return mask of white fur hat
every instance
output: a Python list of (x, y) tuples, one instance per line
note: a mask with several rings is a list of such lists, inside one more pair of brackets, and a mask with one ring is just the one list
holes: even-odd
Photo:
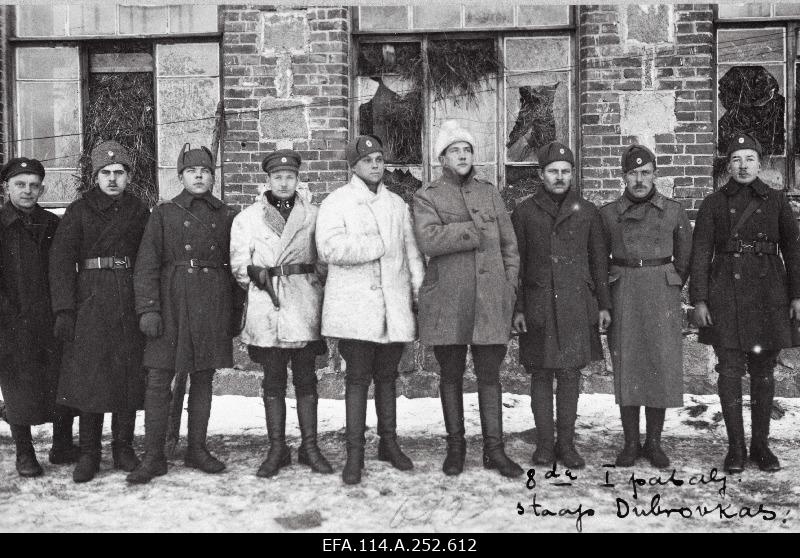
[(470, 144), (475, 151), (475, 142), (474, 138), (470, 132), (461, 126), (457, 120), (447, 120), (441, 124), (439, 133), (434, 144), (435, 154), (438, 158), (451, 144), (458, 142), (466, 142)]

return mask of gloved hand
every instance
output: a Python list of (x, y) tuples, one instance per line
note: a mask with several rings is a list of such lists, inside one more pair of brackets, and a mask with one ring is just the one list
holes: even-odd
[(140, 330), (149, 338), (156, 338), (162, 336), (162, 319), (160, 313), (156, 312), (146, 312), (140, 316), (139, 325)]
[(260, 288), (264, 290), (267, 279), (267, 273), (266, 268), (258, 266), (252, 265), (247, 265), (247, 272), (248, 276), (253, 283)]
[(62, 311), (57, 313), (55, 320), (53, 334), (59, 340), (63, 342), (71, 342), (74, 340), (75, 332), (75, 314), (71, 311)]

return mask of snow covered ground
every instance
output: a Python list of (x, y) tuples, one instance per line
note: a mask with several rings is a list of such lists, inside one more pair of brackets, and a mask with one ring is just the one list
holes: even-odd
[[(209, 448), (228, 464), (227, 472), (213, 477), (184, 467), (180, 458), (172, 460), (169, 474), (143, 486), (127, 486), (123, 473), (111, 469), (109, 419), (105, 420), (103, 469), (95, 481), (80, 486), (71, 481), (71, 466), (53, 466), (46, 462), (50, 441), (50, 426), (34, 427), (36, 447), (46, 475), (36, 479), (20, 479), (14, 470), (14, 451), (7, 423), (0, 423), (0, 531), (266, 531), (367, 532), (696, 531), (800, 531), (800, 443), (797, 432), (800, 421), (800, 399), (779, 399), (770, 439), (785, 468), (776, 474), (765, 474), (751, 467), (735, 478), (718, 471), (727, 447), (717, 396), (686, 396), (684, 408), (667, 411), (664, 444), (675, 470), (657, 471), (642, 459), (634, 469), (608, 468), (623, 441), (617, 407), (611, 395), (585, 394), (580, 397), (577, 443), (589, 466), (571, 476), (559, 466), (554, 476), (541, 466), (520, 479), (506, 479), (481, 466), (480, 426), (476, 394), (464, 396), (468, 445), (467, 470), (458, 477), (446, 477), (440, 470), (445, 450), (443, 422), (438, 398), (398, 399), (398, 431), (402, 445), (416, 465), (413, 471), (404, 473), (377, 459), (376, 419), (372, 403), (368, 406), (367, 459), (362, 485), (345, 486), (339, 477), (344, 460), (344, 401), (320, 400), (320, 445), (337, 470), (336, 475), (318, 475), (295, 462), (273, 479), (260, 479), (254, 475), (267, 450), (262, 400), (238, 396), (215, 396), (209, 430)], [(507, 453), (529, 470), (534, 437), (530, 398), (506, 393), (503, 400)], [(294, 399), (288, 399), (287, 436), (295, 451), (299, 443)], [(137, 450), (143, 444), (143, 413), (137, 421)], [(745, 424), (749, 433), (749, 414), (745, 408)]]

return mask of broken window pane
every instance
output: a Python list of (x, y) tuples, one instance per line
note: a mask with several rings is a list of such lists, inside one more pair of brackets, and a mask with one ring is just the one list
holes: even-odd
[(170, 33), (175, 34), (206, 33), (219, 31), (217, 11), (217, 5), (173, 5), (169, 6), (170, 22)]
[(769, 62), (781, 62), (785, 60), (785, 31), (781, 28), (762, 28), (758, 29), (719, 29), (717, 33), (717, 55), (718, 63)]
[[(474, 160), (476, 164), (491, 163), (496, 162), (496, 149), (497, 93), (495, 85), (495, 80), (490, 78), (481, 81), (476, 84), (475, 102), (466, 103), (452, 95), (443, 101), (434, 101), (432, 105), (431, 150), (431, 162), (438, 166), (438, 153), (433, 152), (436, 139), (442, 122), (451, 119), (455, 119), (473, 135), (477, 144), (474, 148), (475, 154)], [(496, 182), (496, 177), (492, 177), (492, 182)]]
[(215, 117), (219, 96), (219, 83), (217, 78), (159, 78), (157, 88), (158, 123), (159, 129), (159, 164), (163, 166), (174, 167), (176, 158), (183, 144), (188, 142), (195, 146), (205, 145), (210, 147), (215, 123)]
[(461, 27), (461, 8), (457, 5), (434, 5), (426, 6), (420, 5), (413, 7), (414, 28), (438, 29), (457, 28)]
[(132, 6), (118, 5), (119, 31), (120, 35), (165, 34), (168, 32), (168, 10), (166, 6)]
[(219, 45), (215, 43), (186, 43), (182, 44), (157, 45), (157, 76), (192, 76), (196, 75), (213, 76), (219, 76)]
[(88, 35), (114, 35), (116, 32), (116, 6), (104, 4), (71, 4), (69, 7), (69, 35), (73, 36)]
[(505, 170), (506, 174), (505, 179), (505, 188), (500, 192), (503, 198), (509, 211), (513, 211), (517, 204), (534, 193), (537, 188), (542, 187), (542, 182), (535, 168), (530, 166), (514, 166), (508, 165)]
[(361, 6), (359, 9), (359, 29), (364, 30), (391, 29), (408, 29), (408, 7), (404, 6)]
[(65, 36), (66, 32), (67, 12), (67, 5), (20, 5), (16, 7), (16, 35), (19, 37), (40, 37)]
[(38, 202), (43, 205), (63, 205), (71, 202), (76, 199), (80, 180), (77, 170), (52, 170), (48, 168), (43, 183), (45, 188), (43, 193)]
[(493, 8), (477, 6), (467, 6), (465, 9), (465, 27), (481, 27), (485, 28), (498, 27), (506, 27), (513, 26), (513, 6), (499, 7)]
[(723, 19), (748, 18), (770, 17), (770, 4), (766, 3), (752, 3), (748, 4), (718, 4), (718, 18)]
[(517, 6), (518, 14), (517, 26), (560, 26), (569, 24), (570, 16), (570, 7), (567, 5), (537, 5), (533, 6)]
[(411, 167), (407, 168), (402, 168), (386, 169), (383, 178), (383, 182), (388, 189), (402, 198), (405, 202), (410, 204), (417, 189), (422, 186), (421, 176), (422, 177), (421, 167)]
[(720, 154), (724, 154), (732, 137), (739, 133), (747, 133), (753, 135), (761, 144), (765, 155), (780, 156), (784, 154), (785, 142), (785, 129), (784, 66), (735, 66), (719, 65), (718, 97), (720, 101), (718, 127), (718, 149)]
[(570, 38), (511, 38), (506, 40), (506, 135), (506, 161), (510, 163), (535, 163), (538, 147), (555, 140), (571, 145), (570, 122)]
[(79, 70), (78, 47), (28, 47), (17, 49), (17, 79), (75, 79), (79, 79)]
[(76, 168), (80, 150), (80, 93), (79, 82), (51, 82), (41, 81), (33, 82), (17, 81), (17, 126), (16, 133), (19, 140), (19, 155), (44, 159), (45, 167), (66, 168)]

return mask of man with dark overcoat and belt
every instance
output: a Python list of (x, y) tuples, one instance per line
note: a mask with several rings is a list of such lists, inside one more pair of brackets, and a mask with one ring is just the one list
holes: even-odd
[[(625, 190), (618, 199), (602, 207), (600, 211), (611, 257), (609, 279), (613, 307), (609, 343), (613, 367), (616, 401), (620, 406), (625, 444), (616, 459), (616, 466), (631, 467), (640, 455), (646, 457), (656, 468), (667, 468), (671, 462), (661, 447), (661, 436), (667, 407), (683, 407), (683, 350), (681, 289), (687, 277), (691, 245), (691, 227), (688, 217), (680, 203), (664, 196), (655, 188), (656, 158), (651, 150), (641, 145), (631, 145), (623, 151), (621, 162)], [(645, 406), (646, 436), (644, 447), (640, 445), (640, 406)]]
[(762, 471), (780, 470), (780, 462), (767, 445), (775, 384), (774, 369), (780, 349), (792, 346), (792, 320), (800, 320), (800, 232), (785, 192), (772, 189), (758, 178), (761, 165), (762, 147), (756, 139), (746, 133), (732, 137), (727, 151), (729, 179), (726, 185), (703, 200), (695, 224), (691, 264), (690, 301), (695, 307), (695, 321), (700, 328), (699, 341), (713, 346), (717, 357), (718, 389), (730, 447), (723, 463), (727, 473), (744, 471), (747, 454), (742, 414), (742, 376), (750, 374), (751, 428), (750, 458)]
[[(536, 426), (537, 441), (533, 464), (552, 465), (558, 458), (567, 468), (578, 469), (586, 464), (574, 446), (574, 431), (580, 387), (580, 370), (591, 361), (603, 359), (599, 327), (606, 328), (610, 320), (610, 303), (607, 280), (607, 251), (598, 210), (592, 203), (582, 199), (572, 186), (574, 157), (568, 146), (552, 141), (538, 150), (539, 175), (544, 185), (516, 208), (511, 217), (520, 251), (520, 285), (514, 317), (514, 329), (519, 332), (520, 362), (531, 376), (531, 405)], [(557, 418), (558, 440), (556, 445), (553, 411), (553, 378), (557, 380)]]
[(132, 446), (137, 409), (142, 407), (144, 391), (144, 372), (142, 368), (143, 337), (138, 330), (134, 307), (133, 272), (137, 251), (149, 214), (146, 204), (127, 191), (131, 176), (132, 160), (127, 150), (115, 141), (105, 141), (96, 146), (91, 153), (93, 177), (97, 185), (68, 207), (57, 229), (50, 251), (49, 276), (53, 310), (55, 314), (54, 334), (65, 344), (58, 394), (58, 403), (80, 410), (79, 429), (80, 457), (73, 473), (74, 482), (89, 482), (100, 469), (103, 413), (112, 412), (112, 451), (114, 468), (130, 472), (139, 464)]
[(190, 375), (188, 410), (188, 444), (184, 465), (209, 473), (221, 473), (226, 467), (206, 449), (206, 438), (212, 400), (212, 380), (215, 369), (232, 367), (232, 338), (237, 332), (239, 321), (234, 312), (234, 301), (240, 288), (231, 274), (229, 262), (230, 230), (236, 211), (211, 194), (214, 183), (214, 161), (210, 150), (204, 147), (192, 149), (186, 143), (178, 156), (177, 171), (184, 190), (174, 198), (155, 207), (148, 222), (139, 250), (134, 280), (139, 327), (147, 337), (144, 360), (147, 371), (147, 388), (145, 396), (145, 456), (140, 466), (126, 478), (129, 483), (145, 483), (168, 472), (164, 449), (171, 397), (171, 382), (176, 373)]
[(11, 159), (0, 172), (0, 179), (9, 198), (0, 211), (0, 384), (7, 404), (6, 419), (9, 423), (16, 448), (16, 468), (21, 477), (39, 476), (44, 472), (37, 460), (32, 441), (30, 425), (53, 422), (53, 443), (48, 460), (54, 464), (73, 463), (77, 458), (77, 452), (72, 440), (73, 411), (55, 403), (61, 360), (61, 344), (53, 335), (53, 316), (51, 308), (48, 277), (48, 252), (60, 218), (39, 206), (38, 201), (44, 191), (43, 180), (46, 172), (40, 161), (23, 157)]

